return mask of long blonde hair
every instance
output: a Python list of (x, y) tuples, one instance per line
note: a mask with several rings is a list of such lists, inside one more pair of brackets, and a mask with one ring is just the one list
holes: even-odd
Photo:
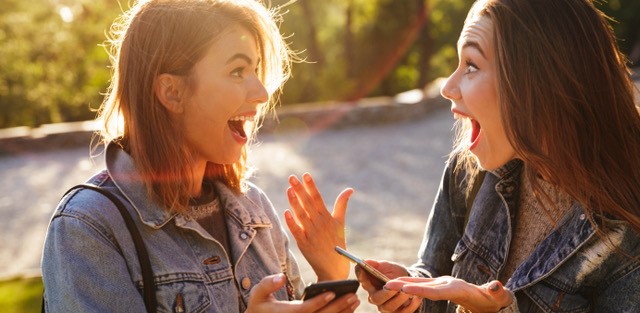
[[(499, 104), (503, 123), (511, 144), (525, 164), (524, 178), (530, 182), (536, 194), (544, 194), (535, 177), (544, 177), (574, 198), (585, 208), (592, 224), (595, 216), (611, 216), (628, 221), (636, 230), (640, 231), (640, 169), (640, 116), (634, 100), (634, 90), (626, 60), (618, 48), (612, 31), (603, 13), (597, 10), (590, 0), (487, 0), (477, 2), (470, 13), (488, 17), (492, 20), (496, 60)], [(461, 152), (467, 155), (467, 163), (471, 162), (467, 152)]]
[[(249, 135), (250, 139), (254, 139), (263, 117), (274, 105), (279, 90), (290, 74), (290, 51), (279, 31), (277, 23), (279, 19), (276, 10), (270, 10), (256, 0), (148, 0), (138, 2), (112, 25), (110, 35), (112, 70), (112, 82), (98, 116), (103, 122), (101, 135), (104, 142), (115, 140), (132, 156), (151, 197), (172, 211), (184, 211), (187, 207), (193, 178), (189, 169), (191, 158), (178, 125), (172, 124), (169, 112), (161, 105), (154, 92), (154, 82), (159, 75), (165, 73), (189, 77), (193, 67), (223, 32), (233, 26), (242, 26), (254, 34), (260, 52), (259, 77), (270, 95), (269, 101), (258, 109), (258, 119)], [(208, 163), (204, 179), (221, 181), (240, 193), (243, 188), (242, 182), (247, 173), (246, 154), (245, 148), (238, 162), (227, 165)]]

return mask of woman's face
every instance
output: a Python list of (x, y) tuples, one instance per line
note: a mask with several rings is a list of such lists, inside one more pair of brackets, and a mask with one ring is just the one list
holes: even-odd
[(479, 17), (469, 20), (465, 24), (458, 42), (459, 65), (447, 80), (441, 91), (442, 95), (453, 103), (451, 109), (456, 119), (463, 119), (465, 123), (469, 123), (468, 148), (476, 157), (480, 166), (488, 170), (496, 169), (515, 157), (515, 152), (508, 140), (501, 119), (501, 115), (497, 97), (495, 55), (493, 47), (493, 23), (488, 17)]
[(256, 114), (259, 105), (268, 101), (268, 94), (257, 74), (257, 69), (260, 62), (256, 42), (253, 35), (243, 27), (235, 27), (223, 33), (212, 45), (206, 54), (193, 68), (191, 78), (191, 87), (185, 104), (181, 122), (184, 128), (186, 141), (200, 163), (207, 161), (219, 164), (231, 164), (238, 161), (243, 147), (248, 142), (247, 133)]

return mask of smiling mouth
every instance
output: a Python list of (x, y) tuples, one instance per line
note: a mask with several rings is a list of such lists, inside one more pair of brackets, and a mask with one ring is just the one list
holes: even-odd
[(245, 130), (245, 126), (246, 122), (253, 122), (255, 117), (251, 116), (238, 116), (231, 118), (228, 122), (228, 124), (232, 132), (241, 138), (245, 139), (247, 138), (247, 134)]

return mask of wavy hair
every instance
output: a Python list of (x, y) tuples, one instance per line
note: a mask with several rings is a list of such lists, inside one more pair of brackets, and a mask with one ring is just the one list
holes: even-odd
[[(634, 100), (634, 85), (631, 80), (626, 58), (619, 50), (606, 16), (596, 8), (590, 0), (482, 0), (474, 4), (469, 16), (486, 16), (492, 20), (496, 56), (498, 100), (502, 118), (508, 137), (518, 156), (525, 162), (524, 179), (528, 179), (537, 195), (545, 195), (535, 177), (543, 177), (577, 200), (587, 211), (593, 225), (597, 216), (611, 216), (628, 221), (636, 230), (640, 231), (640, 169), (640, 116)], [(472, 162), (467, 151), (467, 166)]]
[[(189, 77), (194, 66), (223, 32), (234, 26), (242, 26), (254, 34), (259, 51), (259, 77), (269, 93), (269, 101), (258, 109), (257, 121), (248, 135), (252, 140), (266, 113), (273, 108), (280, 88), (290, 75), (291, 53), (278, 28), (279, 16), (275, 10), (270, 10), (256, 0), (149, 0), (137, 2), (112, 25), (109, 38), (112, 73), (111, 86), (97, 117), (104, 123), (101, 132), (103, 143), (115, 140), (132, 156), (151, 197), (172, 211), (182, 211), (187, 208), (189, 197), (189, 188), (194, 181), (190, 171), (191, 153), (187, 148), (179, 126), (171, 122), (170, 114), (159, 101), (154, 92), (154, 82), (159, 75), (165, 73)], [(220, 180), (238, 192), (243, 192), (243, 180), (248, 174), (245, 148), (239, 161), (233, 164), (207, 164), (205, 180)]]

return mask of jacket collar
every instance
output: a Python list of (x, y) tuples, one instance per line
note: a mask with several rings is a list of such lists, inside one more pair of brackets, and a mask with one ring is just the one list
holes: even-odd
[(580, 205), (576, 203), (558, 224), (556, 228), (536, 247), (533, 252), (516, 270), (513, 274), (511, 279), (507, 283), (507, 287), (514, 291), (527, 287), (546, 277), (550, 273), (554, 271), (573, 255), (590, 239), (595, 235), (595, 231)]
[[(143, 223), (155, 229), (159, 229), (165, 225), (178, 214), (170, 211), (149, 199), (146, 187), (136, 168), (133, 158), (121, 148), (118, 144), (111, 142), (106, 149), (106, 165), (109, 175), (113, 180), (116, 186), (132, 205)], [(239, 195), (224, 184), (220, 182), (216, 182), (216, 187), (226, 211), (233, 219), (243, 226), (262, 227), (267, 227), (271, 226), (271, 221), (262, 209), (251, 199), (244, 194)]]
[[(555, 229), (537, 246), (529, 257), (516, 269), (511, 278), (507, 283), (507, 287), (514, 291), (524, 288), (544, 278), (550, 273), (554, 271), (570, 257), (596, 233), (583, 209), (578, 203), (574, 204), (558, 223)], [(495, 186), (496, 191), (505, 199), (508, 207), (515, 208), (519, 197), (521, 176), (524, 166), (523, 160), (514, 159), (492, 172), (500, 180)], [(510, 225), (515, 218), (515, 210), (510, 209)]]

